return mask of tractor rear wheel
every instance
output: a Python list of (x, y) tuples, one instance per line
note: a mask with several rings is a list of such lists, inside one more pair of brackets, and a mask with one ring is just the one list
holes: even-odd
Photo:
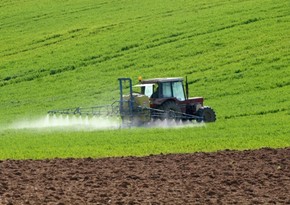
[(160, 110), (164, 110), (164, 112), (161, 116), (162, 121), (163, 120), (165, 119), (169, 119), (180, 120), (181, 118), (181, 111), (180, 107), (174, 102), (172, 101), (169, 101), (165, 102), (160, 106), (159, 107)]
[(216, 115), (214, 110), (210, 107), (205, 107), (201, 109), (198, 112), (198, 116), (202, 117), (202, 119), (197, 119), (197, 122), (202, 122), (200, 121), (208, 122), (212, 122), (216, 121)]

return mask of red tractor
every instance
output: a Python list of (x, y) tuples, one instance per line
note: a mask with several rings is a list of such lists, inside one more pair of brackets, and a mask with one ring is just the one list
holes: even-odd
[[(165, 120), (163, 119), (186, 120), (195, 120), (198, 122), (214, 122), (216, 119), (216, 115), (213, 109), (203, 104), (204, 99), (201, 97), (197, 97), (189, 98), (187, 78), (184, 87), (183, 82), (183, 78), (157, 78), (145, 80), (139, 79), (140, 84), (132, 87), (140, 87), (140, 92), (137, 93), (132, 91), (131, 79), (127, 78), (119, 78), (121, 95), (120, 104), (120, 113), (123, 120), (128, 120), (131, 116), (131, 121), (135, 121), (143, 123), (153, 119), (153, 120), (158, 119)], [(130, 82), (130, 95), (124, 97), (122, 91), (122, 81), (129, 80)], [(123, 103), (126, 101), (129, 102), (127, 107), (127, 103)]]

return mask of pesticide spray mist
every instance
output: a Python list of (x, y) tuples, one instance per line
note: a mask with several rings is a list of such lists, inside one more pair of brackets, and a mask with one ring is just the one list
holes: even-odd
[(49, 114), (44, 117), (34, 120), (23, 120), (17, 121), (13, 123), (8, 127), (11, 129), (54, 129), (73, 130), (71, 131), (78, 130), (85, 130), (89, 131), (103, 129), (116, 129), (120, 127), (120, 123), (116, 120), (103, 117), (98, 117), (92, 116), (94, 117), (84, 116), (78, 116), (72, 115), (74, 116), (64, 115), (49, 115)]
[[(6, 128), (11, 129), (29, 129), (50, 130), (54, 130), (77, 131), (88, 131), (101, 130), (114, 129), (127, 128), (129, 127), (124, 127), (119, 119), (112, 118), (108, 117), (97, 117), (95, 116), (91, 117), (87, 116), (65, 115), (53, 115), (49, 114), (44, 117), (32, 120), (33, 119), (28, 119), (20, 120), (16, 121)], [(190, 121), (182, 121), (170, 120), (164, 119), (166, 120), (155, 120), (148, 123), (142, 126), (146, 128), (174, 128), (195, 127), (204, 127), (206, 123), (198, 123)]]

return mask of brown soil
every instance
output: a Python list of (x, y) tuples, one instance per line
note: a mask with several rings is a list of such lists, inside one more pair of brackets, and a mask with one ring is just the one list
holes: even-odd
[(0, 204), (277, 204), (290, 204), (290, 148), (282, 149), (263, 149), (252, 151), (224, 151), (213, 153), (176, 154), (141, 157), (130, 157), (94, 159), (90, 158), (82, 159), (25, 160), (18, 161), (14, 160), (0, 161)]

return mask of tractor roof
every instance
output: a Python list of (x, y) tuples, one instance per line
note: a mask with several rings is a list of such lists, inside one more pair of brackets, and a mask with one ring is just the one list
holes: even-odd
[(152, 79), (142, 80), (142, 84), (156, 83), (165, 82), (179, 82), (183, 81), (183, 78), (179, 77), (174, 77), (176, 78), (156, 78)]

